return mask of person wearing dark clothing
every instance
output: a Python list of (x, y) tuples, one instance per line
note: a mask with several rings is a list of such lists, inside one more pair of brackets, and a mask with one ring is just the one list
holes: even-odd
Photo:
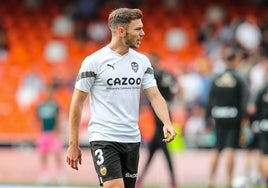
[[(163, 137), (163, 132), (162, 130), (163, 124), (160, 119), (159, 119), (155, 113), (153, 113), (154, 117), (155, 125), (155, 130), (153, 136), (148, 145), (149, 155), (145, 164), (145, 166), (143, 170), (139, 173), (139, 177), (137, 181), (137, 188), (141, 187), (142, 181), (146, 173), (154, 155), (157, 150), (162, 150), (166, 159), (171, 179), (170, 187), (172, 188), (176, 188), (176, 180), (172, 163), (171, 156), (168, 150), (166, 143), (161, 142), (161, 138)], [(154, 75), (160, 92), (166, 101), (169, 107), (174, 95), (176, 88), (176, 80), (174, 76), (160, 67), (160, 59), (158, 55), (154, 53), (150, 53), (149, 58), (151, 61), (152, 65), (154, 69)]]
[(256, 112), (257, 118), (259, 122), (259, 128), (260, 132), (259, 143), (261, 153), (260, 160), (260, 170), (262, 174), (262, 175), (266, 180), (266, 187), (268, 188), (268, 62), (266, 65), (266, 82), (262, 88), (259, 91), (257, 95), (255, 104), (256, 106)]
[(239, 138), (242, 120), (245, 116), (246, 112), (246, 106), (248, 94), (246, 83), (240, 75), (236, 72), (235, 68), (237, 64), (241, 59), (240, 55), (236, 49), (232, 47), (226, 47), (223, 51), (223, 57), (226, 63), (227, 68), (221, 73), (213, 78), (208, 100), (206, 118), (213, 120), (215, 127), (214, 127), (216, 135), (216, 143), (215, 148), (212, 153), (211, 165), (209, 177), (209, 188), (215, 187), (215, 176), (218, 162), (221, 154), (223, 150), (225, 151), (227, 159), (226, 158), (227, 166), (227, 188), (231, 188), (232, 177), (233, 175), (234, 161), (235, 149), (239, 147)]
[[(262, 179), (259, 166), (260, 164), (260, 159), (259, 138), (260, 133), (259, 129), (259, 125), (256, 112), (256, 107), (254, 103), (256, 99), (252, 99), (250, 103), (247, 105), (248, 119), (248, 124), (243, 126), (242, 133), (242, 138), (244, 138), (241, 143), (240, 146), (246, 150), (245, 163), (244, 170), (244, 174), (247, 178), (247, 181), (251, 184), (260, 184)], [(256, 98), (255, 95), (254, 98)]]

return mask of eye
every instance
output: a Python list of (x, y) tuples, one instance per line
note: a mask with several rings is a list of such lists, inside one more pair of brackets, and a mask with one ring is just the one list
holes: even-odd
[(142, 27), (140, 27), (138, 28), (134, 29), (137, 31), (142, 31)]

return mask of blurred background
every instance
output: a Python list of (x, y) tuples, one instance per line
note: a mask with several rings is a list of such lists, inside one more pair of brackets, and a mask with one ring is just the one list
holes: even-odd
[[(235, 44), (241, 48), (244, 57), (238, 69), (249, 83), (250, 90), (253, 94), (264, 82), (263, 62), (262, 57), (268, 56), (268, 0), (198, 0), (53, 0), (0, 0), (0, 80), (1, 84), (0, 101), (0, 183), (34, 183), (38, 169), (38, 155), (35, 151), (35, 142), (40, 129), (40, 123), (36, 117), (36, 107), (43, 100), (45, 86), (50, 83), (55, 89), (54, 96), (61, 108), (60, 121), (63, 139), (67, 144), (68, 128), (68, 109), (76, 76), (82, 61), (85, 57), (108, 43), (110, 39), (110, 32), (107, 26), (107, 18), (112, 9), (120, 7), (139, 8), (143, 11), (143, 20), (145, 35), (139, 51), (146, 54), (157, 53), (160, 58), (161, 66), (175, 77), (177, 82), (176, 95), (171, 105), (172, 119), (180, 136), (169, 147), (173, 157), (178, 179), (182, 184), (195, 183), (205, 184), (207, 177), (207, 162), (210, 150), (215, 140), (213, 133), (207, 133), (205, 126), (204, 111), (211, 77), (225, 68), (221, 52), (222, 48), (227, 44)], [(78, 175), (66, 167), (67, 179), (71, 182), (85, 184), (97, 184), (97, 180), (91, 162), (89, 150), (85, 148), (85, 163)], [(151, 138), (154, 128), (154, 124), (151, 112), (145, 99), (141, 103), (140, 123), (144, 147)], [(167, 168), (160, 165), (165, 165), (159, 153), (147, 178), (148, 183), (158, 182), (154, 177), (159, 177), (159, 183), (164, 184), (168, 177), (158, 174), (157, 170)], [(87, 147), (87, 134), (88, 108), (84, 108), (81, 129), (81, 146)], [(243, 163), (243, 142), (238, 156)], [(193, 169), (193, 165), (200, 166), (200, 170)], [(220, 171), (220, 181), (224, 181), (224, 177)], [(242, 163), (237, 169), (242, 171)], [(147, 151), (142, 151), (145, 157)], [(144, 160), (141, 156), (141, 165)]]

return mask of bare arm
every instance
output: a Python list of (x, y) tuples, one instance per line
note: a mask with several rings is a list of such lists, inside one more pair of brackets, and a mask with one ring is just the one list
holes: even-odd
[(67, 152), (67, 163), (73, 168), (77, 170), (78, 170), (78, 162), (80, 165), (82, 161), (82, 157), (81, 152), (79, 146), (79, 129), (84, 102), (88, 94), (79, 90), (75, 89), (73, 93), (72, 100), (70, 105), (69, 118), (69, 144)]
[[(168, 143), (169, 142), (170, 142), (175, 138), (176, 134), (171, 121), (170, 118), (166, 101), (164, 99), (159, 91), (157, 87), (152, 87), (148, 89), (147, 89), (144, 91), (152, 106), (152, 107), (156, 114), (162, 122), (163, 124), (163, 129), (164, 137), (163, 141)], [(169, 134), (171, 135), (168, 135)]]

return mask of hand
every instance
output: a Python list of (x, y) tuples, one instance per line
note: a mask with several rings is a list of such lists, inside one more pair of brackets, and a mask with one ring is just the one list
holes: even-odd
[(177, 133), (176, 132), (172, 124), (168, 124), (170, 125), (164, 125), (163, 127), (164, 139), (161, 141), (168, 143), (172, 141), (172, 139), (173, 141)]
[(82, 156), (81, 151), (79, 147), (75, 147), (69, 146), (68, 150), (67, 151), (67, 155), (66, 160), (67, 162), (71, 167), (72, 168), (76, 170), (78, 170), (78, 164), (80, 164), (81, 166), (82, 162)]

